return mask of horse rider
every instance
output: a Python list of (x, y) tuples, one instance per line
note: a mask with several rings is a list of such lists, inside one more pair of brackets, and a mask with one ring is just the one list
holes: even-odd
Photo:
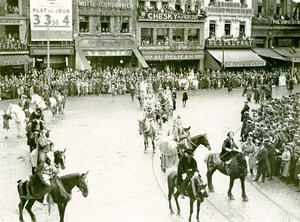
[[(55, 177), (58, 173), (58, 169), (55, 165), (54, 163), (54, 159), (47, 157), (45, 160), (40, 163), (36, 170), (40, 176), (40, 178), (46, 187), (45, 190), (47, 190), (48, 195), (51, 189), (51, 179)], [(47, 195), (44, 195), (43, 203), (46, 204), (48, 204), (46, 198), (47, 200)]]
[(156, 131), (155, 118), (155, 113), (152, 107), (151, 106), (147, 106), (146, 109), (144, 116), (144, 120), (149, 122), (150, 124), (150, 126), (151, 124)]
[(35, 133), (33, 132), (37, 131), (39, 132), (45, 128), (43, 123), (44, 119), (44, 117), (42, 113), (42, 110), (38, 107), (37, 107), (34, 112), (30, 115), (29, 122), (30, 124), (31, 122), (31, 125), (30, 130), (31, 128), (31, 133)]
[(173, 128), (174, 130), (174, 134), (175, 138), (177, 141), (178, 142), (182, 139), (188, 136), (188, 135), (184, 130), (182, 123), (181, 117), (178, 113), (176, 120), (174, 120), (173, 124), (174, 124)]
[(184, 152), (184, 154), (180, 160), (179, 160), (177, 172), (177, 186), (181, 191), (182, 194), (186, 191), (188, 183), (194, 175), (201, 177), (197, 167), (197, 163), (195, 159), (193, 158), (194, 154), (194, 150), (190, 149), (185, 149)]
[(227, 137), (224, 141), (222, 146), (222, 150), (220, 154), (220, 158), (224, 163), (225, 161), (226, 166), (227, 166), (231, 163), (231, 159), (239, 152), (239, 148), (238, 147), (234, 141), (234, 134), (233, 132), (229, 132), (227, 133)]

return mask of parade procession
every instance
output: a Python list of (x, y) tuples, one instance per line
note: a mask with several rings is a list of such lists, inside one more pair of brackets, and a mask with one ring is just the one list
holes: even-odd
[(217, 221), (246, 222), (266, 221), (279, 222), (300, 222), (300, 0), (88, 0), (1, 0), (0, 6), (0, 105), (2, 126), (0, 130), (0, 221), (87, 222), (115, 222), (120, 221), (141, 222)]

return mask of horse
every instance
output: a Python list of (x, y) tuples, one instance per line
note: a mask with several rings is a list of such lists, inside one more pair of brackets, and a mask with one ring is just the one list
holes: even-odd
[(243, 153), (237, 152), (232, 159), (231, 163), (230, 164), (227, 169), (224, 162), (220, 160), (219, 153), (210, 153), (205, 157), (205, 161), (207, 165), (207, 172), (206, 177), (207, 175), (208, 188), (210, 192), (214, 192), (214, 188), (213, 186), (212, 179), (213, 173), (217, 170), (218, 170), (222, 173), (230, 177), (230, 181), (229, 188), (227, 193), (230, 200), (234, 200), (234, 196), (232, 194), (232, 189), (234, 184), (234, 180), (238, 178), (240, 179), (241, 183), (242, 193), (242, 197), (243, 201), (247, 202), (248, 198), (245, 191), (245, 180), (247, 173), (247, 163)]
[[(84, 197), (88, 197), (88, 187), (86, 179), (88, 172), (84, 173), (78, 173), (68, 174), (64, 176), (58, 177), (55, 179), (59, 181), (56, 185), (52, 185), (50, 189), (50, 193), (53, 200), (58, 206), (59, 213), (60, 217), (60, 222), (64, 222), (64, 216), (66, 207), (68, 203), (71, 199), (72, 191), (75, 186), (78, 187)], [(36, 222), (36, 218), (34, 214), (31, 209), (35, 201), (43, 202), (44, 196), (48, 191), (38, 175), (35, 175), (35, 180), (24, 181), (20, 180), (18, 182), (17, 188), (20, 200), (20, 202), (18, 206), (19, 210), (19, 221), (24, 222), (23, 216), (23, 212), (24, 205), (30, 216), (33, 222)]]
[(49, 100), (50, 103), (49, 106), (47, 106), (43, 98), (37, 94), (36, 93), (31, 96), (31, 103), (36, 105), (38, 107), (42, 109), (43, 110), (47, 110), (45, 109), (49, 108), (52, 114), (52, 121), (54, 120), (56, 115), (58, 115), (59, 111), (59, 108), (57, 100), (53, 97), (50, 97)]
[(37, 140), (40, 136), (41, 130), (45, 130), (46, 132), (46, 137), (49, 138), (50, 134), (49, 135), (50, 130), (47, 130), (42, 123), (37, 123), (36, 127), (40, 127), (42, 129), (37, 130), (36, 128), (33, 132), (32, 128), (33, 122), (29, 122), (27, 125), (26, 130), (27, 141), (27, 145), (29, 146), (31, 153), (35, 148), (36, 150), (37, 144)]
[[(65, 153), (66, 149), (62, 150), (64, 151), (57, 150), (53, 152), (54, 159), (54, 163), (56, 167), (64, 170), (66, 166), (65, 163)], [(32, 174), (36, 173), (35, 172), (35, 168), (41, 163), (41, 155), (36, 156), (37, 148), (30, 153), (30, 161), (32, 168)], [(47, 153), (45, 158), (49, 158)]]
[(198, 148), (199, 144), (204, 146), (209, 150), (211, 150), (210, 144), (207, 138), (206, 134), (200, 134), (195, 136), (185, 138), (178, 142), (173, 139), (173, 137), (168, 137), (161, 139), (159, 143), (159, 147), (161, 154), (161, 168), (163, 172), (166, 172), (166, 169), (171, 167), (175, 165), (178, 161), (178, 157), (180, 158), (183, 153), (184, 149), (185, 149), (189, 148), (194, 150), (194, 151)]
[(142, 135), (143, 135), (144, 141), (144, 152), (146, 152), (148, 147), (149, 147), (148, 142), (148, 137), (149, 139), (150, 137), (152, 145), (154, 154), (155, 152), (155, 140), (157, 132), (156, 131), (151, 123), (145, 119), (141, 121), (139, 120), (138, 119), (139, 127), (139, 134)]
[[(180, 214), (180, 208), (178, 200), (178, 198), (181, 193), (185, 196), (189, 197), (190, 199), (190, 210), (189, 221), (191, 221), (191, 219), (193, 212), (193, 206), (196, 199), (197, 203), (197, 213), (196, 218), (198, 222), (199, 220), (200, 205), (205, 200), (203, 199), (208, 197), (208, 192), (207, 194), (206, 188), (207, 184), (204, 184), (200, 176), (193, 176), (187, 186), (186, 191), (187, 192), (181, 192), (180, 188), (176, 186), (177, 173), (177, 172), (174, 171), (169, 174), (167, 179), (168, 183), (168, 196), (169, 208), (172, 215), (174, 212), (172, 208), (171, 200), (173, 195), (174, 195), (175, 201), (177, 206), (177, 212), (179, 216)], [(175, 186), (177, 190), (175, 194), (174, 194), (174, 190)]]
[(7, 109), (7, 114), (11, 116), (14, 121), (15, 121), (17, 125), (18, 137), (21, 137), (22, 131), (22, 127), (23, 129), (26, 123), (26, 117), (25, 113), (19, 105), (15, 104), (9, 104), (8, 111)]

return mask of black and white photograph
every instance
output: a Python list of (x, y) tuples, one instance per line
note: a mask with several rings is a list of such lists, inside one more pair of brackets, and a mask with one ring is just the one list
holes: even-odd
[(0, 0), (0, 137), (0, 222), (168, 222), (300, 222), (300, 0)]

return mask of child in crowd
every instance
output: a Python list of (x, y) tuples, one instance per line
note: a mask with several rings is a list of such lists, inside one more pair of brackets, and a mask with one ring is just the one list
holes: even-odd
[(3, 119), (3, 128), (5, 131), (5, 139), (6, 139), (8, 138), (7, 133), (9, 129), (9, 120), (12, 119), (10, 115), (8, 115), (6, 110), (4, 110)]

